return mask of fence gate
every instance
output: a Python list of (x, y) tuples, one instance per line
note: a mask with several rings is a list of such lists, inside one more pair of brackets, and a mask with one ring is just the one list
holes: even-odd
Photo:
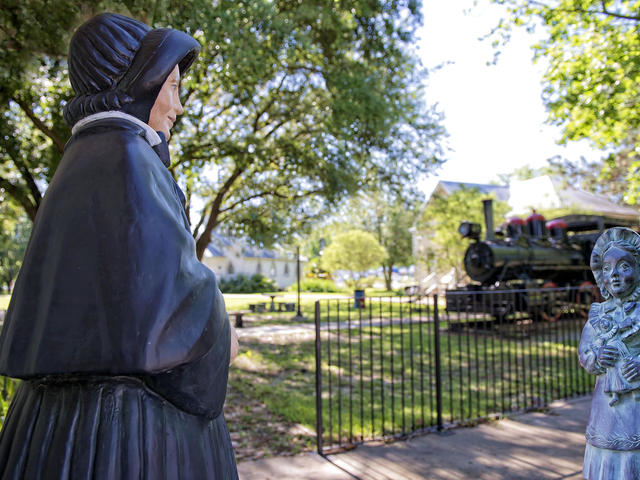
[[(362, 308), (357, 308), (352, 299), (320, 300), (315, 303), (317, 449), (322, 454), (347, 449), (366, 441), (405, 437), (411, 433), (441, 430), (512, 412), (540, 408), (553, 400), (586, 393), (592, 391), (594, 379), (579, 366), (576, 349), (592, 298), (574, 289), (539, 289), (526, 291), (458, 292), (447, 294), (446, 305), (438, 305), (438, 296), (367, 298)], [(543, 316), (540, 309), (554, 313)]]

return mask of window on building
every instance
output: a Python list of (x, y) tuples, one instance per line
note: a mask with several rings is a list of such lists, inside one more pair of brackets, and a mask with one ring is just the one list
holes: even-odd
[(261, 262), (258, 262), (256, 272), (260, 274), (262, 273), (262, 267)]
[(232, 274), (234, 274), (235, 270), (233, 264), (230, 262), (229, 261), (227, 268), (227, 273), (231, 275)]
[(288, 262), (285, 262), (284, 267), (284, 275), (287, 276), (289, 275), (289, 266)]

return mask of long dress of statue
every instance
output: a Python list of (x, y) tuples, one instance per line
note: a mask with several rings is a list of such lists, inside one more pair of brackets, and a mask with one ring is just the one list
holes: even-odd
[(587, 322), (583, 330), (579, 348), (580, 363), (590, 373), (597, 376), (586, 434), (586, 444), (583, 474), (588, 480), (635, 480), (640, 478), (640, 268), (640, 235), (629, 229), (617, 227), (606, 231), (597, 239), (591, 258), (591, 267), (605, 302), (592, 304)]
[[(199, 52), (199, 43), (187, 34), (171, 29), (150, 29), (147, 25), (121, 15), (101, 14), (82, 25), (72, 37), (69, 54), (69, 74), (76, 96), (65, 108), (65, 118), (73, 128), (62, 159), (37, 214), (24, 262), (14, 291), (0, 339), (0, 374), (23, 379), (0, 434), (0, 479), (237, 479), (236, 466), (223, 411), (230, 358), (230, 325), (214, 274), (198, 261), (184, 208), (184, 197), (167, 169), (169, 158), (165, 138), (148, 125), (154, 104), (171, 73), (185, 72)], [(170, 128), (176, 118), (168, 116), (160, 121)]]

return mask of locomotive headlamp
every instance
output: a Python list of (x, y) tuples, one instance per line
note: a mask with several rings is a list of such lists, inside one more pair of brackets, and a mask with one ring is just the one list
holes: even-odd
[(467, 221), (461, 223), (458, 230), (463, 238), (469, 238), (475, 240), (479, 240), (481, 232), (481, 225), (477, 223), (469, 222), (465, 222)]

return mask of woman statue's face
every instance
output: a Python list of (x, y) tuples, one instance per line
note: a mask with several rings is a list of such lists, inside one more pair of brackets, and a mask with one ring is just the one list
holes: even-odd
[(165, 81), (159, 93), (151, 110), (148, 124), (155, 130), (163, 133), (168, 141), (170, 137), (170, 130), (173, 126), (178, 115), (181, 115), (184, 111), (179, 98), (179, 86), (180, 74), (178, 65), (177, 64)]
[(609, 293), (615, 297), (620, 298), (624, 297), (633, 292), (640, 275), (639, 269), (635, 259), (629, 252), (616, 247), (613, 247), (604, 254), (602, 269), (604, 286)]

